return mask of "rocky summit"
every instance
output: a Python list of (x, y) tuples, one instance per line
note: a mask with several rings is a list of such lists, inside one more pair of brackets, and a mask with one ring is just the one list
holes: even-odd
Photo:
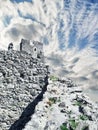
[[(24, 49), (27, 48), (29, 46), (27, 40), (23, 40), (23, 38), (20, 45), (22, 44), (21, 49), (18, 51), (13, 50), (13, 45), (11, 42), (8, 47), (8, 51), (0, 51), (0, 126), (1, 130), (5, 130), (9, 129), (12, 123), (14, 123), (15, 120), (17, 120), (27, 105), (37, 97), (37, 95), (41, 92), (45, 82), (44, 80), (47, 74), (47, 67), (44, 63), (44, 58), (43, 54), (40, 54), (39, 56), (39, 53), (36, 49), (36, 58), (33, 51), (33, 45), (31, 46), (32, 52), (33, 53), (29, 53)], [(40, 53), (43, 51), (41, 49), (41, 51)]]
[(44, 59), (43, 48), (43, 44), (39, 42), (31, 41), (22, 39), (20, 45), (20, 50), (14, 50), (12, 42), (9, 45), (7, 51), (0, 51), (0, 126), (1, 130), (98, 130), (98, 105), (90, 100), (83, 92), (81, 88), (77, 85), (73, 83), (71, 79), (58, 77), (50, 73), (47, 65), (45, 65)]

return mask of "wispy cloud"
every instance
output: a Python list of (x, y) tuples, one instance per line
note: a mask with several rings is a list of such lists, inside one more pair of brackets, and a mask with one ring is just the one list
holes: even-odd
[(21, 38), (25, 38), (33, 40), (33, 39), (36, 40), (40, 41), (44, 43), (44, 48), (45, 56), (48, 56), (47, 61), (51, 66), (53, 71), (59, 75), (71, 77), (75, 80), (76, 80), (83, 85), (85, 81), (87, 85), (83, 87), (87, 88), (86, 87), (98, 86), (97, 77), (98, 77), (97, 72), (98, 68), (97, 64), (98, 64), (98, 12), (98, 4), (97, 0), (89, 0), (85, 1), (81, 0), (56, 0), (52, 1), (48, 0), (29, 0), (28, 2), (25, 0), (0, 0), (0, 48), (5, 49), (7, 48), (8, 43), (13, 42), (14, 42), (15, 46), (15, 48), (19, 48), (19, 43)]

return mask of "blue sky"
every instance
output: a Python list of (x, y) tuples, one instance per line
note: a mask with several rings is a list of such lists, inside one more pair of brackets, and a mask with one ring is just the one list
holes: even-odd
[[(58, 28), (56, 32), (56, 37), (58, 41), (58, 46), (61, 51), (66, 51), (66, 49), (78, 48), (76, 49), (79, 51), (81, 51), (87, 47), (90, 47), (96, 51), (96, 55), (98, 50), (98, 36), (97, 25), (98, 11), (97, 0), (90, 0), (84, 1), (82, 0), (78, 1), (76, 0), (75, 3), (73, 1), (69, 0), (62, 0), (63, 4), (62, 8), (61, 6), (61, 4), (60, 2), (56, 3), (58, 9), (58, 7), (59, 7), (57, 15), (55, 19), (59, 20), (58, 21), (54, 23), (57, 24), (57, 28)], [(43, 19), (42, 21), (41, 18), (42, 20), (40, 13), (41, 13), (39, 10), (38, 18), (34, 10), (36, 10), (37, 11), (37, 7), (33, 9), (33, 7), (32, 0), (11, 0), (11, 1), (13, 4), (13, 6), (14, 6), (19, 3), (21, 2), (21, 6), (20, 3), (18, 8), (15, 10), (18, 15), (18, 17), (23, 19), (27, 21), (28, 20), (30, 20), (36, 24), (38, 24), (43, 27), (42, 28), (46, 29), (50, 28), (50, 32), (49, 33), (42, 36), (41, 37), (41, 41), (42, 39), (45, 44), (45, 45), (49, 45), (49, 37), (51, 37), (53, 29), (52, 31), (52, 29), (53, 23), (47, 26)], [(9, 26), (11, 23), (11, 22), (16, 16), (11, 15), (7, 13), (8, 14), (4, 15), (2, 20), (5, 27), (5, 28)], [(63, 17), (64, 13), (68, 13), (68, 15), (66, 15), (66, 19)], [(29, 2), (30, 2), (32, 7), (31, 6), (31, 9), (27, 3)], [(23, 9), (22, 4), (25, 2), (23, 1), (28, 2), (26, 3), (23, 5), (24, 7)], [(36, 6), (40, 6), (40, 2), (38, 2)], [(51, 19), (50, 18), (47, 22), (51, 21)], [(45, 10), (45, 13), (47, 13), (47, 10)], [(16, 34), (18, 32), (16, 32), (12, 34)], [(59, 11), (60, 9), (61, 7), (61, 11)], [(47, 18), (51, 16), (47, 16)], [(14, 3), (12, 2), (16, 2), (17, 3)], [(18, 30), (16, 29), (15, 29), (13, 30)], [(73, 9), (72, 7), (73, 5)], [(35, 2), (34, 3), (35, 5)], [(44, 11), (44, 8), (43, 9)], [(51, 10), (52, 12), (52, 9)]]
[[(84, 4), (85, 6), (85, 11), (82, 15), (81, 21), (80, 21), (81, 26), (79, 27), (81, 27), (85, 18), (86, 20), (88, 15), (89, 17), (90, 12), (91, 9), (93, 5), (89, 3), (91, 3), (96, 4), (98, 1), (96, 0), (88, 0), (88, 3), (85, 2), (80, 0), (78, 3), (77, 1), (75, 6), (77, 7), (75, 11), (77, 12), (73, 14), (70, 13), (70, 20), (71, 18), (69, 27), (71, 26), (69, 34), (69, 40), (67, 42), (68, 42), (67, 44), (69, 45), (66, 45), (65, 41), (66, 41), (66, 34), (65, 36), (66, 30), (65, 32), (64, 27), (65, 25), (64, 20), (59, 18), (60, 17), (58, 14), (59, 24), (59, 28), (57, 32), (58, 39), (59, 43), (59, 49), (63, 50), (62, 51), (66, 50), (66, 48), (72, 48), (78, 45), (78, 48), (80, 52), (83, 48), (84, 48), (89, 44), (90, 44), (88, 39), (90, 38), (89, 34), (81, 38), (82, 37), (77, 38), (78, 32), (78, 24), (80, 24), (76, 22), (76, 18), (74, 17), (77, 17), (78, 9), (81, 10), (82, 10)], [(40, 24), (45, 27), (45, 26), (44, 22), (41, 21), (30, 13), (31, 12), (23, 14), (20, 9), (20, 7), (17, 11), (20, 17), (25, 19), (32, 20), (32, 21), (37, 23)], [(6, 15), (5, 15), (3, 19), (3, 21), (6, 28), (10, 23), (12, 18), (12, 16)], [(97, 46), (98, 41), (98, 37), (96, 35), (98, 34), (94, 34), (93, 43), (94, 45), (92, 47), (94, 50), (95, 48), (97, 52), (98, 44)], [(64, 9), (69, 11), (70, 12), (71, 4), (71, 3), (69, 0), (65, 0), (64, 3)], [(25, 1), (26, 2), (32, 2), (32, 0), (11, 0), (11, 2), (22, 3)], [(48, 42), (47, 38), (42, 37), (44, 38), (43, 39), (46, 45), (48, 44)], [(98, 12), (98, 8), (96, 8), (95, 13), (97, 13)], [(87, 26), (91, 26), (93, 25), (89, 25)], [(87, 13), (88, 11), (89, 13)], [(93, 20), (92, 18), (91, 20)]]
[[(32, 0), (10, 0), (13, 2), (17, 2), (18, 3), (26, 1), (27, 2), (32, 2)], [(86, 0), (89, 2), (94, 3), (98, 3), (98, 0)], [(69, 0), (65, 1), (68, 3), (69, 3)]]
[(10, 0), (13, 2), (18, 2), (16, 3), (25, 2), (32, 2), (32, 0)]
[(94, 3), (98, 3), (98, 0), (88, 0), (89, 2)]

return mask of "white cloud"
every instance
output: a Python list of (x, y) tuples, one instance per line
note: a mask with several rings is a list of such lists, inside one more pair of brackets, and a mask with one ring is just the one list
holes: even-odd
[[(33, 2), (32, 3), (26, 2), (17, 3), (13, 3), (9, 0), (0, 0), (0, 33), (1, 31), (0, 38), (0, 48), (2, 49), (6, 49), (9, 43), (13, 42), (15, 46), (15, 48), (18, 48), (19, 44), (21, 38), (26, 38), (28, 39), (42, 41), (40, 42), (47, 41), (44, 45), (45, 56), (51, 57), (46, 61), (51, 65), (51, 66), (54, 72), (60, 75), (72, 77), (74, 79), (83, 84), (85, 82), (86, 86), (83, 87), (87, 88), (86, 87), (98, 86), (98, 84), (94, 82), (97, 80), (97, 75), (93, 73), (98, 70), (97, 62), (98, 63), (97, 57), (94, 56), (96, 52), (90, 47), (95, 43), (94, 39), (94, 35), (98, 32), (98, 14), (96, 13), (96, 9), (98, 9), (98, 6), (94, 4), (90, 4), (87, 10), (86, 3), (80, 0), (77, 3), (77, 0), (72, 0), (64, 6), (64, 1), (62, 0), (45, 0), (44, 2), (41, 0), (33, 0)], [(88, 36), (88, 43), (86, 47), (81, 51), (78, 51), (80, 45), (79, 40), (84, 38)], [(76, 35), (75, 37), (69, 37), (72, 32), (71, 32), (74, 28), (76, 32), (75, 31)], [(68, 48), (69, 44), (69, 39), (71, 38), (71, 39), (73, 46), (72, 48)], [(61, 42), (64, 46), (64, 50), (60, 50)], [(3, 23), (8, 19), (6, 18), (9, 18), (7, 22), (8, 23)], [(58, 32), (60, 32), (60, 34), (58, 37)], [(76, 4), (80, 2), (80, 5)], [(8, 16), (10, 17), (5, 17)]]

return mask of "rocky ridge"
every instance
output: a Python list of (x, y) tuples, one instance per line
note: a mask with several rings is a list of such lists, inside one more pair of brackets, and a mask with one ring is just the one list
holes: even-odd
[(97, 104), (92, 102), (82, 91), (80, 87), (74, 84), (71, 79), (65, 78), (67, 79), (60, 78), (49, 74), (48, 70), (48, 66), (46, 66), (42, 57), (38, 57), (34, 58), (32, 54), (31, 54), (26, 51), (16, 51), (11, 48), (10, 50), (10, 47), (8, 51), (0, 51), (0, 126), (1, 130), (56, 130), (98, 130), (98, 106)]
[(77, 86), (69, 79), (59, 79), (53, 76), (48, 79), (49, 84), (47, 87), (47, 92), (44, 94), (43, 99), (36, 107), (35, 109), (35, 113), (32, 115), (31, 120), (31, 121), (27, 123), (27, 124), (23, 130), (98, 130), (98, 105), (94, 103), (83, 93), (81, 89)]

